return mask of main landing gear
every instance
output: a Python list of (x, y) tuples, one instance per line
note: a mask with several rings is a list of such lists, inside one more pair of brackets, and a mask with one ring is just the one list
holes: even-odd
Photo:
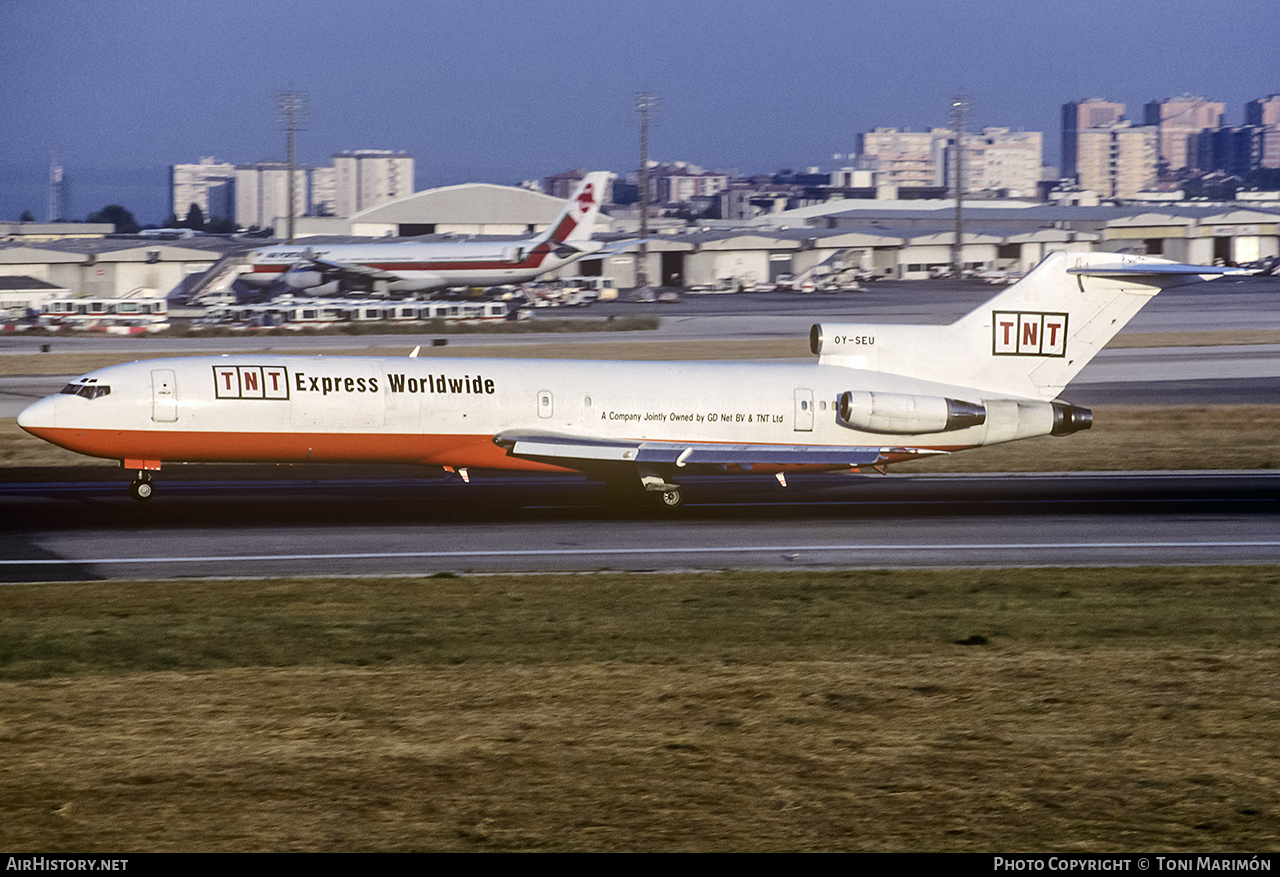
[(682, 487), (669, 483), (660, 483), (647, 490), (644, 484), (631, 477), (612, 475), (606, 478), (605, 491), (605, 501), (607, 505), (627, 509), (651, 509), (663, 512), (673, 512), (682, 508), (685, 501), (685, 494)]
[(674, 487), (669, 487), (663, 490), (652, 492), (653, 503), (658, 508), (667, 511), (674, 511), (682, 507), (684, 503), (684, 496), (681, 488)]
[(138, 501), (146, 501), (150, 499), (154, 491), (154, 487), (151, 476), (148, 472), (140, 472), (137, 477), (130, 485), (129, 490), (134, 499)]

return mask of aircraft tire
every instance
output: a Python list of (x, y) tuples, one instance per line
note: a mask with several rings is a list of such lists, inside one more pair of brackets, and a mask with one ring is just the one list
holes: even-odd
[(654, 497), (654, 502), (657, 507), (666, 511), (675, 511), (681, 508), (684, 503), (684, 496), (682, 490), (675, 488), (671, 488), (666, 490), (655, 492)]
[(149, 480), (139, 479), (132, 482), (129, 489), (131, 494), (135, 500), (143, 502), (148, 501), (154, 493), (154, 484)]

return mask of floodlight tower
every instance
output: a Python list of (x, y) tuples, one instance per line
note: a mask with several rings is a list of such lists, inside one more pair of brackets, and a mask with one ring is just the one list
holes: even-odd
[(69, 212), (68, 182), (62, 166), (56, 163), (56, 159), (51, 159), (49, 174), (46, 221), (51, 222), (68, 219)]
[(277, 93), (278, 122), (285, 127), (287, 134), (287, 221), (287, 241), (293, 243), (295, 235), (295, 168), (296, 164), (295, 143), (296, 130), (304, 130), (308, 113), (309, 97), (307, 92), (295, 90), (286, 90)]
[(972, 101), (968, 95), (957, 95), (950, 100), (950, 110), (952, 114), (955, 132), (954, 163), (954, 183), (953, 187), (955, 203), (954, 226), (954, 238), (951, 252), (952, 274), (956, 279), (964, 277), (963, 244), (963, 211), (962, 202), (965, 190), (964, 175), (964, 148), (963, 144), (965, 117), (971, 113)]
[(636, 275), (637, 288), (648, 287), (647, 250), (649, 201), (648, 168), (648, 131), (651, 118), (657, 112), (659, 105), (659, 97), (651, 92), (643, 91), (635, 94), (635, 108), (640, 121), (640, 154), (639, 189), (641, 216), (639, 254)]

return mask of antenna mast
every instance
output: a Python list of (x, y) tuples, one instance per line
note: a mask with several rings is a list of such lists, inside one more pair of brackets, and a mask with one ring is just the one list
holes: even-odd
[(953, 187), (955, 203), (954, 226), (954, 237), (951, 254), (953, 276), (958, 279), (964, 277), (963, 244), (963, 234), (964, 226), (962, 202), (965, 191), (964, 168), (964, 132), (965, 118), (971, 111), (971, 99), (966, 95), (959, 95), (951, 99), (950, 106), (952, 111), (955, 134), (954, 159), (954, 183)]
[(308, 109), (309, 97), (307, 92), (294, 90), (285, 90), (277, 94), (279, 121), (285, 126), (287, 137), (287, 241), (293, 244), (295, 236), (295, 175), (296, 167), (295, 136), (296, 130), (304, 130)]
[(658, 96), (650, 92), (636, 92), (635, 101), (636, 110), (640, 120), (640, 153), (639, 190), (641, 214), (640, 221), (640, 233), (641, 237), (636, 274), (637, 288), (643, 288), (649, 285), (647, 267), (648, 250), (647, 245), (648, 231), (649, 196), (648, 173), (649, 169), (648, 146), (648, 132), (651, 116), (657, 111), (659, 102)]

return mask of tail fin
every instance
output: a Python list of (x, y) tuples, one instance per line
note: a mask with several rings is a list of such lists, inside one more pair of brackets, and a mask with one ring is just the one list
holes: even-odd
[(546, 242), (569, 242), (590, 240), (595, 220), (603, 198), (608, 177), (607, 172), (593, 172), (586, 175), (570, 197), (556, 220), (540, 235), (530, 243), (534, 245)]
[(1156, 258), (1105, 253), (1053, 253), (1023, 279), (955, 323), (945, 326), (883, 325), (814, 325), (810, 346), (823, 362), (908, 376), (942, 383), (971, 387), (993, 394), (1052, 400), (1155, 294), (1164, 289), (1240, 270), (1184, 265)]

